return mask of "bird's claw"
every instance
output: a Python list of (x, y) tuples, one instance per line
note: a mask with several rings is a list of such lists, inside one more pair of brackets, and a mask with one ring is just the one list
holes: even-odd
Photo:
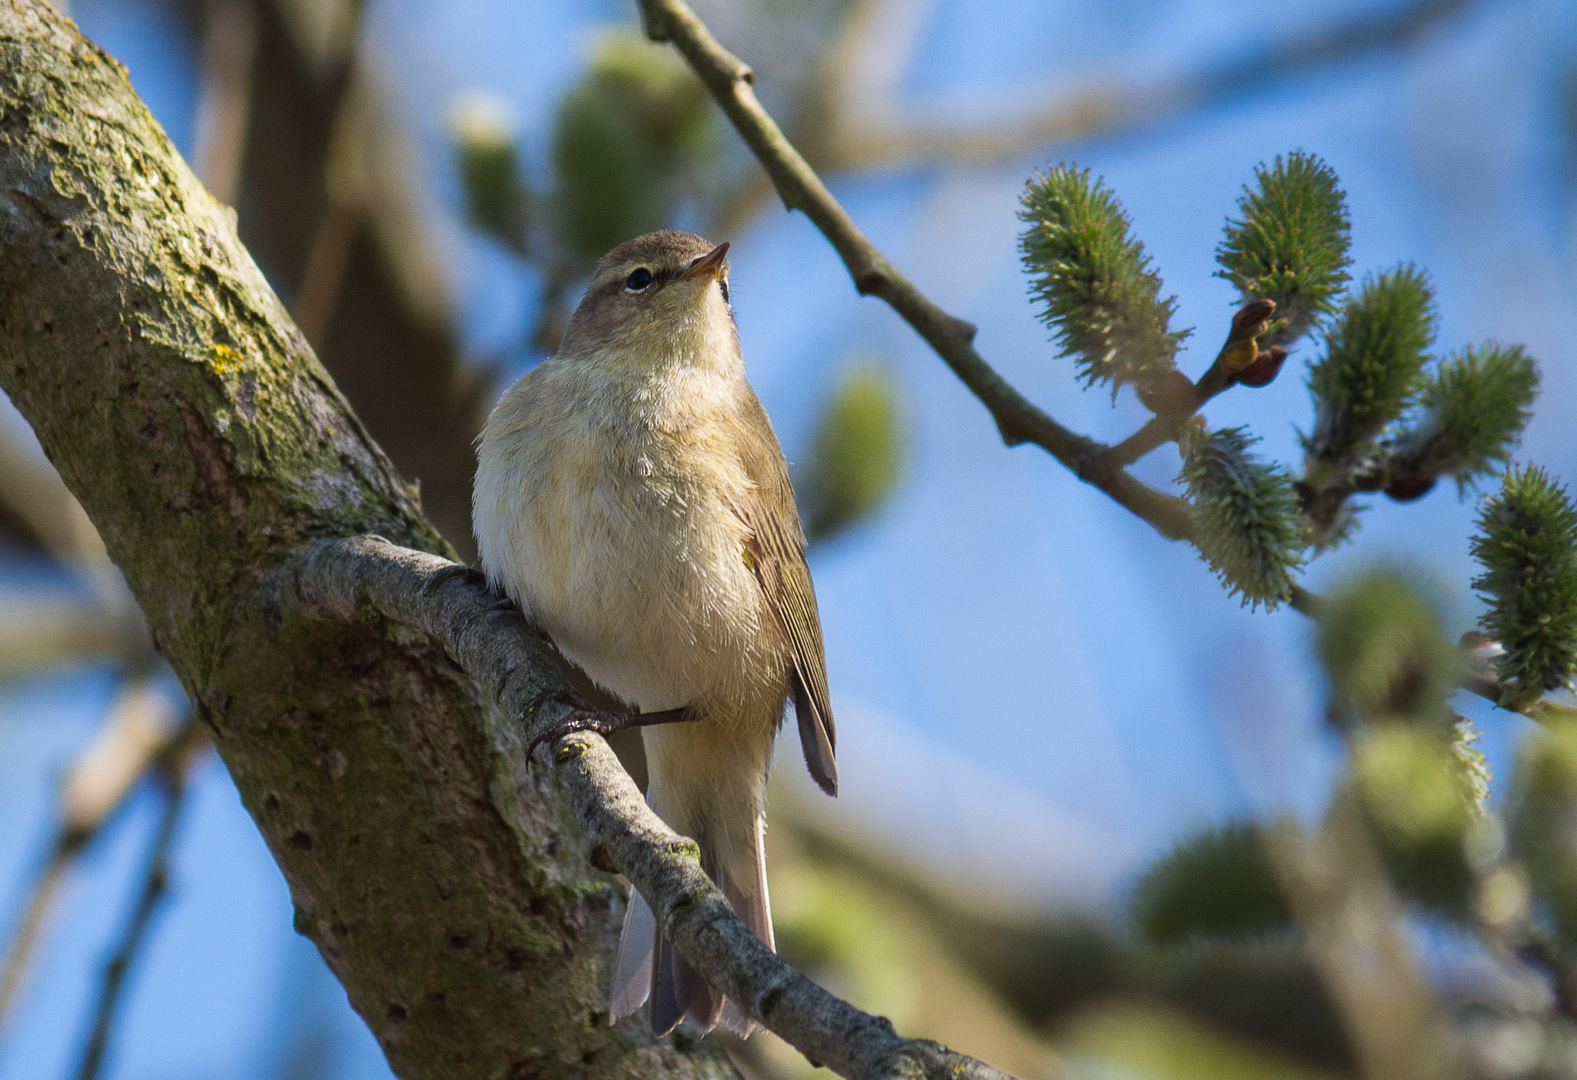
[(422, 584), (421, 593), (425, 596), (429, 596), (453, 579), (460, 578), (469, 584), (487, 586), (487, 577), (477, 568), (468, 564), (454, 563), (432, 572)]
[(605, 736), (619, 730), (620, 726), (606, 722), (611, 718), (613, 714), (603, 714), (584, 709), (577, 709), (565, 715), (562, 720), (536, 735), (528, 748), (527, 755), (528, 759), (533, 755), (537, 747), (545, 742), (555, 742), (569, 735), (584, 731), (592, 731)]

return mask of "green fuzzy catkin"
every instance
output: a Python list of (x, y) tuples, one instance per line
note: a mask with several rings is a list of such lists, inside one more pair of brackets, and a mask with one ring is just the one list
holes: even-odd
[(1052, 328), (1062, 356), (1075, 357), (1085, 385), (1111, 381), (1114, 391), (1124, 383), (1143, 382), (1171, 370), (1177, 348), (1190, 332), (1169, 330), (1176, 297), (1159, 299), (1161, 284), (1116, 197), (1099, 179), (1092, 181), (1089, 172), (1072, 166), (1059, 166), (1031, 178), (1022, 197), (1020, 217), (1028, 226), (1021, 235), (1020, 250), (1026, 270), (1031, 276), (1031, 293), (1042, 303), (1041, 319)]
[(1505, 649), (1496, 666), (1506, 684), (1501, 703), (1513, 707), (1529, 704), (1546, 691), (1570, 684), (1577, 667), (1577, 512), (1565, 490), (1537, 466), (1508, 469), (1499, 492), (1483, 501), (1471, 550), (1485, 572), (1471, 584), (1488, 599), (1489, 607), (1480, 620), (1481, 629)]
[(1180, 442), (1184, 460), (1179, 478), (1186, 486), (1198, 528), (1197, 548), (1233, 595), (1241, 594), (1245, 605), (1273, 610), (1291, 595), (1294, 573), (1304, 564), (1302, 532), (1298, 522), (1298, 500), (1290, 478), (1280, 467), (1257, 460), (1248, 450), (1256, 440), (1243, 427), (1185, 436)]
[(904, 441), (895, 385), (889, 368), (873, 363), (850, 371), (840, 382), (821, 419), (813, 441), (810, 459), (801, 477), (802, 504), (806, 509), (806, 530), (810, 540), (823, 540), (875, 513), (891, 496), (901, 475)]
[(1522, 746), (1511, 786), (1508, 835), (1510, 852), (1527, 871), (1537, 903), (1534, 910), (1553, 919), (1555, 930), (1562, 944), (1568, 949), (1577, 943), (1577, 846), (1572, 845), (1571, 826), (1577, 819), (1577, 725), (1569, 720), (1555, 720), (1534, 734)]
[(1237, 287), (1244, 301), (1267, 298), (1276, 302), (1280, 324), (1261, 338), (1261, 347), (1292, 344), (1338, 307), (1337, 300), (1350, 279), (1350, 224), (1345, 195), (1333, 170), (1319, 157), (1298, 151), (1255, 169), (1255, 188), (1246, 187), (1238, 203), (1241, 220), (1229, 220), (1216, 257), (1222, 269), (1216, 273)]
[(1487, 815), (1491, 781), (1493, 777), (1491, 766), (1481, 747), (1481, 731), (1473, 722), (1458, 716), (1453, 726), (1452, 753), (1457, 763), (1465, 794), (1475, 818), (1483, 818)]
[(1342, 465), (1353, 464), (1370, 452), (1383, 430), (1413, 404), (1424, 387), (1427, 354), (1435, 339), (1435, 314), (1432, 290), (1426, 275), (1411, 264), (1367, 279), (1326, 334), (1325, 355), (1311, 369), (1308, 384), (1315, 397), (1316, 417), (1313, 435), (1304, 438), (1305, 448), (1315, 460)]
[(530, 198), (522, 177), (515, 137), (505, 104), (485, 95), (472, 95), (464, 100), (451, 119), (458, 168), (469, 221), (476, 227), (487, 232), (522, 256), (527, 254)]
[(672, 51), (651, 44), (631, 33), (612, 36), (598, 49), (588, 72), (561, 102), (555, 124), (552, 153), (556, 181), (557, 225), (563, 247), (587, 264), (624, 240), (666, 225), (684, 179), (700, 175), (714, 147), (709, 137), (713, 112), (704, 86)]
[(1491, 342), (1477, 347), (1469, 346), (1445, 360), (1421, 392), (1418, 418), (1393, 440), (1392, 474), (1425, 477), (1450, 476), (1461, 491), (1481, 477), (1506, 464), (1530, 417), (1540, 381), (1537, 365), (1522, 347)]
[(1366, 570), (1343, 581), (1319, 608), (1316, 649), (1332, 685), (1331, 717), (1346, 728), (1360, 722), (1407, 721), (1446, 729), (1455, 719), (1445, 705), (1460, 669), (1460, 655), (1447, 637), (1437, 607), (1423, 586), (1407, 571), (1383, 567)]
[(1146, 870), (1135, 887), (1129, 906), (1135, 930), (1146, 940), (1162, 946), (1209, 939), (1242, 940), (1289, 934), (1293, 927), (1291, 914), (1271, 866), (1262, 830), (1252, 823), (1230, 823), (1205, 829), (1182, 840)]
[(1473, 874), (1466, 859), (1465, 842), (1469, 829), (1479, 815), (1469, 775), (1442, 732), (1391, 722), (1356, 732), (1351, 751), (1353, 787), (1385, 868), (1399, 889), (1411, 898), (1458, 917), (1471, 912)]

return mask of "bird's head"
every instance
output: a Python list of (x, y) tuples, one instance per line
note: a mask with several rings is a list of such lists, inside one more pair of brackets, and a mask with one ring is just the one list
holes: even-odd
[(729, 299), (727, 242), (715, 246), (701, 237), (677, 231), (662, 231), (643, 235), (618, 246), (601, 259), (583, 297), (569, 323), (559, 351), (562, 356), (653, 367), (668, 363), (705, 364), (738, 356), (737, 338)]

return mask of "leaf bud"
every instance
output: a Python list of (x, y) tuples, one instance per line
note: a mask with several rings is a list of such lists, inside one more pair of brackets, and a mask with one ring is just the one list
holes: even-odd
[(1266, 350), (1260, 350), (1254, 361), (1237, 374), (1237, 383), (1253, 388), (1261, 388), (1270, 384), (1279, 375), (1288, 354), (1287, 348), (1278, 345)]

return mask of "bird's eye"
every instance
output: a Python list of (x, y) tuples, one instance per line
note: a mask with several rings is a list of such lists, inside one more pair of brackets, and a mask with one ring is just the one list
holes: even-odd
[(730, 294), (728, 282), (725, 277), (719, 276), (718, 280), (723, 298), (726, 304), (730, 302)]
[(650, 285), (653, 279), (653, 273), (646, 267), (638, 267), (626, 279), (625, 286), (628, 291), (635, 292), (642, 291)]

